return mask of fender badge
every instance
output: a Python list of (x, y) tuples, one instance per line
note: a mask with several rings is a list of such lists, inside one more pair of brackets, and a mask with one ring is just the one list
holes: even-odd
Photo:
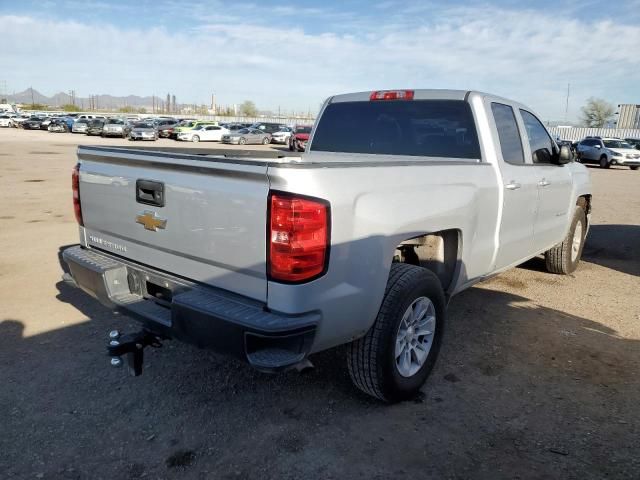
[(149, 211), (144, 211), (143, 214), (136, 216), (136, 223), (142, 224), (146, 230), (153, 231), (157, 231), (157, 229), (165, 229), (167, 220), (156, 217), (155, 212)]

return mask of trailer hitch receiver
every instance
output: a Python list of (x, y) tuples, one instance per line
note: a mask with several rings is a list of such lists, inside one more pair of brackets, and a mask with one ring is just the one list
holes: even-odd
[(111, 358), (110, 364), (115, 367), (119, 367), (123, 365), (122, 355), (126, 357), (129, 373), (133, 376), (138, 376), (142, 374), (144, 359), (144, 348), (148, 346), (156, 348), (161, 347), (160, 337), (144, 329), (136, 333), (121, 335), (119, 331), (115, 330), (109, 333), (109, 342), (107, 348), (108, 354)]

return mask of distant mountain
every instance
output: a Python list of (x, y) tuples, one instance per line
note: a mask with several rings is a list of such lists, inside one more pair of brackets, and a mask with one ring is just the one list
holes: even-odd
[[(37, 103), (48, 105), (54, 107), (59, 107), (65, 104), (72, 103), (72, 98), (68, 93), (60, 92), (48, 97), (34, 89), (29, 88), (21, 92), (7, 96), (9, 102), (14, 103), (26, 104)], [(150, 110), (154, 103), (153, 98), (149, 96), (143, 97), (132, 95), (121, 97), (103, 94), (94, 96), (94, 102), (97, 109), (117, 109), (125, 106), (138, 107), (144, 107)], [(85, 97), (75, 97), (75, 104), (83, 109), (89, 109), (91, 104), (90, 98)], [(155, 101), (156, 105), (160, 104), (161, 98), (155, 96)]]

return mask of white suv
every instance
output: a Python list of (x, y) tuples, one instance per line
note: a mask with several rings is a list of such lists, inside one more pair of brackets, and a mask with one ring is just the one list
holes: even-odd
[(629, 166), (630, 169), (637, 170), (640, 166), (640, 151), (633, 148), (633, 146), (623, 140), (616, 138), (587, 137), (579, 143), (577, 147), (578, 159), (583, 163), (595, 163), (599, 164), (601, 168), (608, 168), (612, 165)]

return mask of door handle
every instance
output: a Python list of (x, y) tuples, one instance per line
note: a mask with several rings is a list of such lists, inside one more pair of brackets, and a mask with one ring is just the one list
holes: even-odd
[(538, 185), (542, 187), (545, 187), (551, 184), (544, 178), (538, 182)]
[(521, 184), (512, 180), (513, 181), (511, 181), (505, 185), (505, 188), (509, 190), (516, 190), (521, 188)]

